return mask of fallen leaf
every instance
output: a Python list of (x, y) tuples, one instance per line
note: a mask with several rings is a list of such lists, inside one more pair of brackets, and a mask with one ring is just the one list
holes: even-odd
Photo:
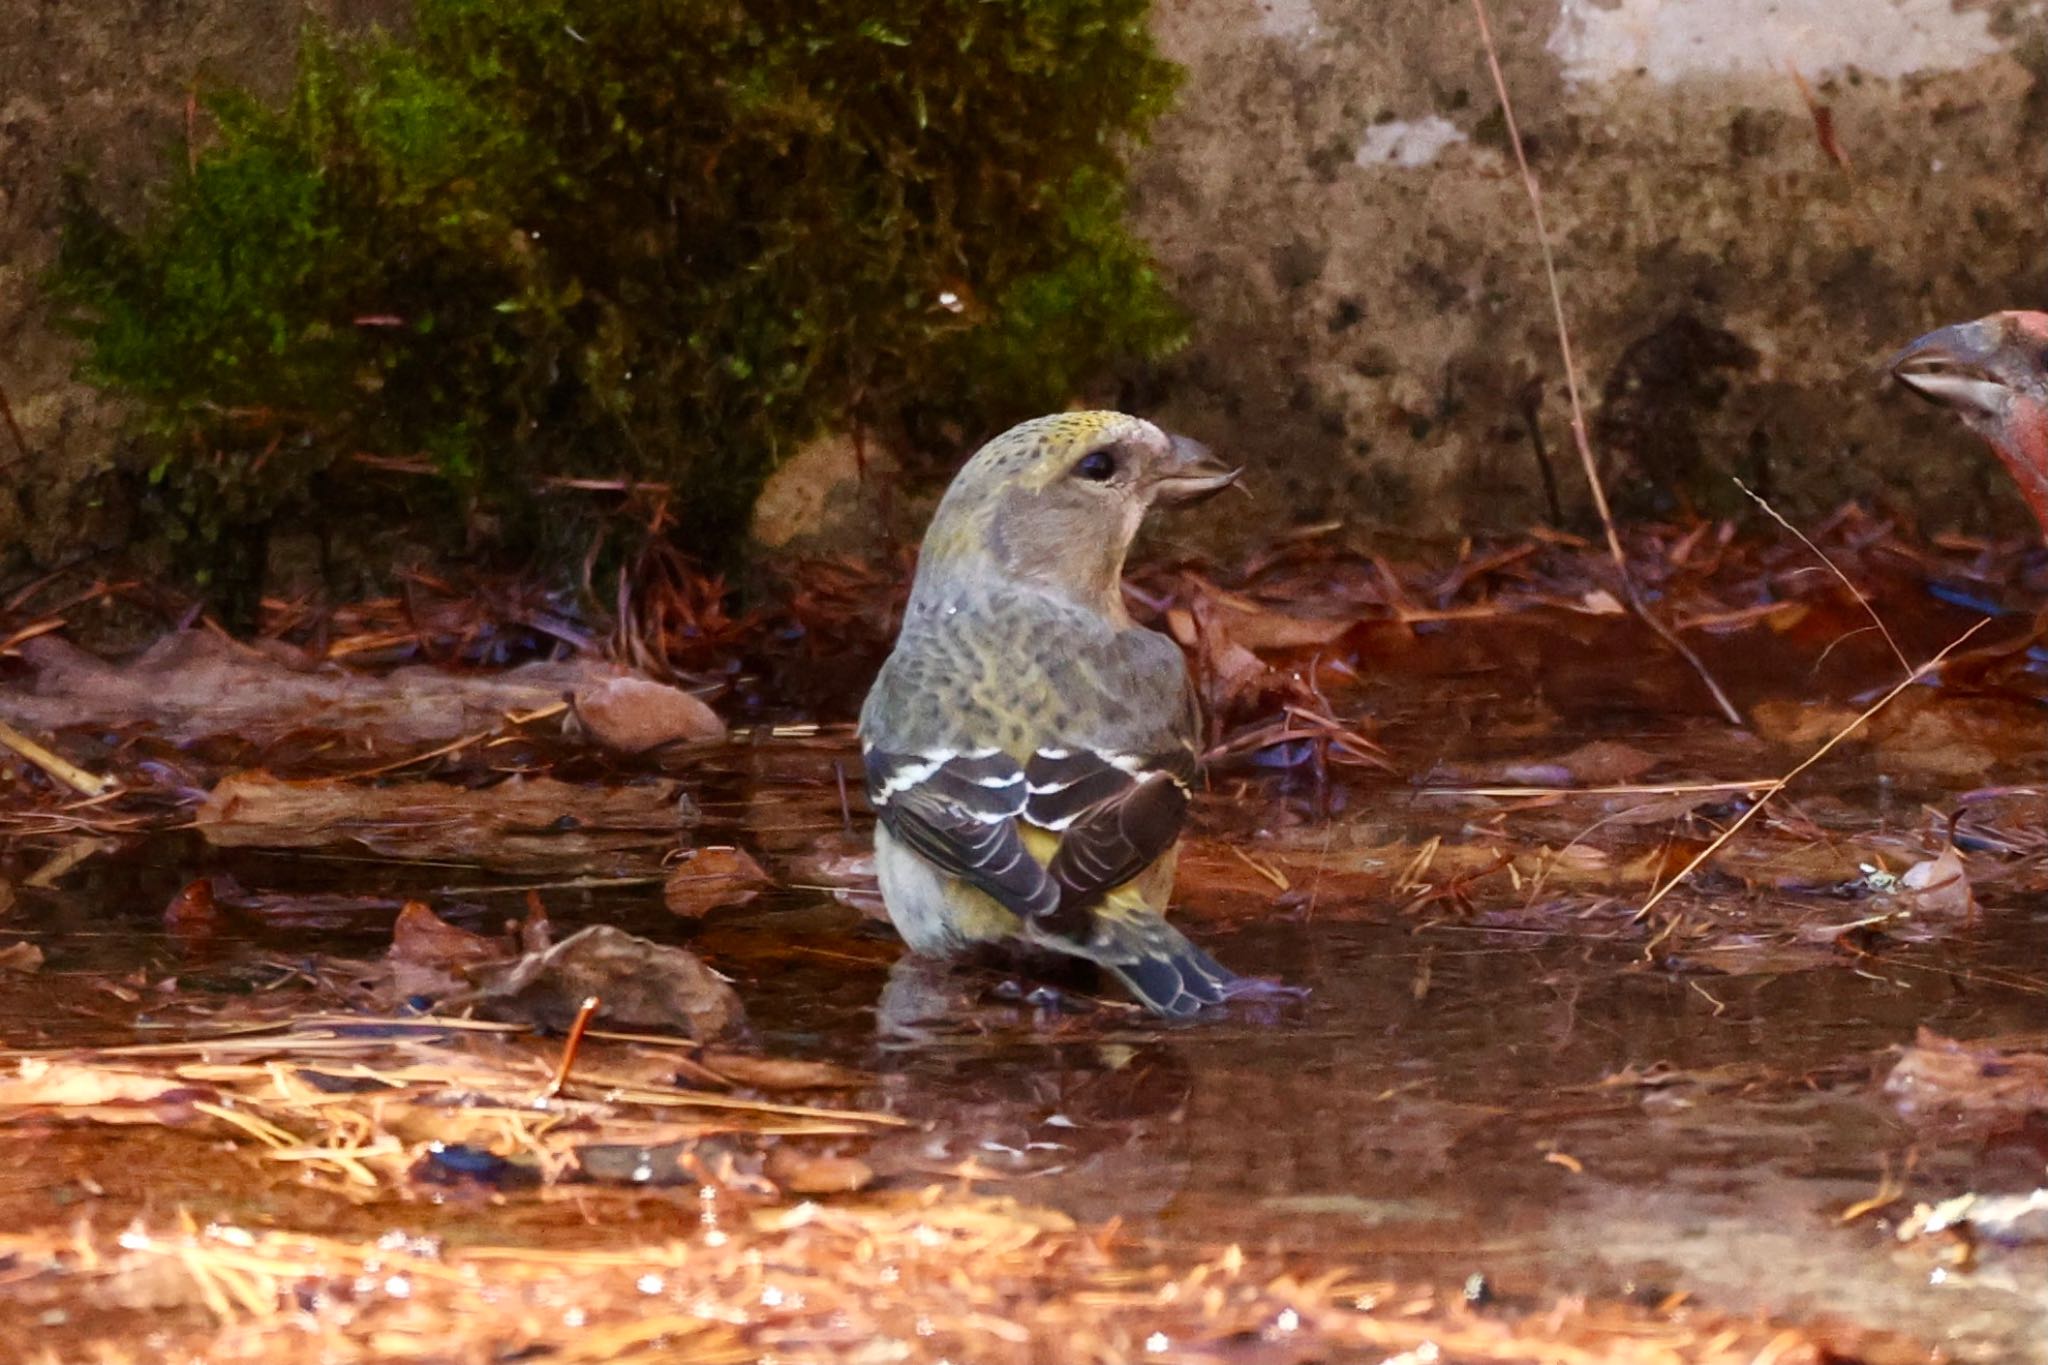
[(747, 852), (732, 846), (711, 846), (685, 850), (673, 867), (664, 888), (664, 903), (672, 913), (688, 918), (698, 918), (713, 909), (747, 903), (772, 883), (767, 874)]
[(422, 998), (440, 1000), (468, 988), (467, 969), (487, 963), (510, 960), (518, 951), (509, 940), (481, 935), (442, 920), (425, 902), (407, 901), (393, 924), (392, 943), (386, 954), (392, 973), (391, 990), (400, 999)]
[(1336, 617), (1309, 617), (1281, 611), (1259, 603), (1233, 597), (1219, 599), (1220, 615), (1232, 640), (1252, 651), (1277, 651), (1322, 647), (1342, 637), (1356, 621), (1355, 614)]
[(1233, 640), (1223, 612), (1205, 595), (1197, 595), (1189, 609), (1174, 609), (1168, 613), (1168, 626), (1176, 641), (1193, 650), (1193, 672), (1205, 697), (1210, 716), (1228, 716), (1238, 704), (1258, 696), (1277, 680), (1274, 670), (1249, 649)]
[(1577, 609), (1591, 615), (1626, 615), (1626, 609), (1618, 599), (1609, 591), (1603, 588), (1595, 588), (1584, 593), (1577, 604)]
[(1844, 729), (1856, 719), (1858, 711), (1837, 705), (1778, 698), (1768, 698), (1757, 702), (1750, 709), (1750, 721), (1759, 735), (1775, 743), (1791, 747), (1806, 747), (1819, 743)]
[(871, 1078), (863, 1073), (827, 1062), (713, 1050), (697, 1059), (703, 1066), (735, 1085), (770, 1091), (817, 1089), (851, 1089), (868, 1083)]
[(866, 837), (843, 835), (835, 832), (816, 838), (810, 847), (789, 856), (784, 864), (788, 884), (827, 890), (837, 901), (860, 910), (869, 918), (886, 922), (887, 916), (877, 883), (871, 842)]
[(865, 1189), (874, 1179), (874, 1171), (866, 1162), (854, 1157), (809, 1152), (784, 1144), (771, 1149), (765, 1164), (765, 1175), (785, 1192), (801, 1195), (818, 1195), (852, 1193)]
[(2025, 1194), (1990, 1195), (1967, 1193), (1931, 1206), (1920, 1204), (1900, 1225), (1896, 1235), (1900, 1241), (1911, 1241), (1921, 1237), (1956, 1230), (1967, 1230), (1973, 1243), (1980, 1240), (2011, 1245), (2048, 1243), (2048, 1188), (2039, 1188)]
[(574, 712), (591, 738), (605, 748), (632, 756), (669, 743), (723, 740), (728, 732), (724, 723), (708, 705), (694, 695), (673, 686), (638, 677), (615, 677), (585, 687), (574, 693)]
[(44, 963), (45, 956), (41, 948), (33, 943), (21, 941), (0, 950), (0, 971), (28, 974), (38, 971)]
[(395, 922), (389, 956), (425, 965), (460, 967), (503, 958), (509, 955), (504, 942), (477, 934), (443, 920), (423, 901), (407, 901)]
[(1654, 768), (1660, 759), (1635, 746), (1614, 740), (1594, 740), (1552, 759), (1511, 762), (1498, 768), (1500, 781), (1546, 786), (1597, 786), (1625, 784), (1636, 780)]
[(189, 882), (167, 904), (163, 917), (166, 930), (174, 936), (190, 939), (208, 937), (218, 932), (223, 919), (216, 902), (212, 880), (204, 876)]
[(698, 1041), (711, 1041), (744, 1031), (744, 1010), (734, 989), (685, 948), (650, 942), (607, 924), (588, 927), (542, 952), (525, 954), (513, 961), (480, 965), (467, 973), (475, 988), (472, 999), (484, 1017), (528, 1023), (556, 1033), (568, 1029), (586, 999), (595, 995), (602, 1002), (595, 1019), (614, 1028), (675, 1029)]
[(1899, 878), (1899, 889), (1912, 898), (1915, 910), (1927, 914), (1966, 917), (1974, 913), (1975, 904), (1968, 875), (1957, 849), (1946, 845), (1938, 856), (1912, 864)]

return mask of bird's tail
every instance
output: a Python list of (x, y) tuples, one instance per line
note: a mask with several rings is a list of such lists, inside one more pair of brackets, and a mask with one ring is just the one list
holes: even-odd
[(1141, 1005), (1164, 1018), (1185, 1018), (1228, 999), (1245, 983), (1151, 910), (1104, 906), (1097, 910), (1086, 936), (1071, 938), (1045, 935), (1039, 940), (1046, 946), (1093, 961), (1117, 977)]

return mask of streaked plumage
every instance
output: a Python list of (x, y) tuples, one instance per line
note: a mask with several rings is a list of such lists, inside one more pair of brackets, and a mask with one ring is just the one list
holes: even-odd
[(985, 446), (958, 474), (927, 534), (901, 634), (862, 710), (861, 729), (868, 795), (877, 815), (877, 868), (890, 917), (914, 952), (950, 956), (978, 943), (1014, 941), (1095, 961), (1118, 976), (1145, 1005), (1164, 1015), (1184, 1015), (1226, 998), (1237, 980), (1163, 920), (1178, 842), (1198, 764), (1199, 715), (1183, 659), (1171, 640), (1133, 624), (1121, 602), (1123, 558), (1146, 510), (1156, 502), (1183, 501), (1226, 486), (1236, 475), (1199, 447), (1122, 413), (1059, 414), (1020, 425)]

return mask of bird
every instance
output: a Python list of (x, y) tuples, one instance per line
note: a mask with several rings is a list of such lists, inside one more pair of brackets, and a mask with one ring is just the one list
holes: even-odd
[(1887, 370), (1912, 392), (1957, 414), (1966, 426), (1985, 440), (2013, 477), (2044, 536), (2048, 539), (2048, 312), (2006, 311), (1936, 330), (1913, 341), (1887, 361)]
[(1268, 983), (1235, 976), (1165, 920), (1181, 834), (1199, 767), (1200, 711), (1184, 658), (1173, 640), (1132, 621), (1120, 589), (1126, 553), (1150, 508), (1191, 503), (1232, 485), (1242, 472), (1195, 441), (1118, 411), (1073, 411), (1028, 420), (992, 439), (965, 463), (944, 495), (924, 536), (900, 632), (864, 703), (858, 727), (868, 799), (876, 815), (875, 864), (886, 912), (913, 955), (954, 959), (994, 946), (1091, 962), (1111, 973), (1150, 1012), (1178, 1020)]

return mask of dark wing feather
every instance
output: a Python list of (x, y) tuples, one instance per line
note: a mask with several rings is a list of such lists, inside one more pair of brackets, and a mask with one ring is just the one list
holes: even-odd
[(902, 755), (872, 748), (864, 754), (867, 794), (878, 816), (892, 833), (943, 872), (974, 885), (1020, 916), (1042, 917), (1059, 908), (1060, 888), (1025, 848), (1018, 833), (1017, 818), (1024, 813), (1027, 796), (1025, 776), (1012, 759), (1000, 753)]
[(1046, 870), (1061, 892), (1059, 908), (1062, 919), (1091, 909), (1106, 893), (1136, 877), (1174, 847), (1185, 821), (1194, 757), (1191, 749), (1143, 758), (1108, 756), (1090, 751), (1041, 750), (1026, 767), (1028, 797), (1023, 817), (1030, 823), (1061, 833), (1060, 843)]

